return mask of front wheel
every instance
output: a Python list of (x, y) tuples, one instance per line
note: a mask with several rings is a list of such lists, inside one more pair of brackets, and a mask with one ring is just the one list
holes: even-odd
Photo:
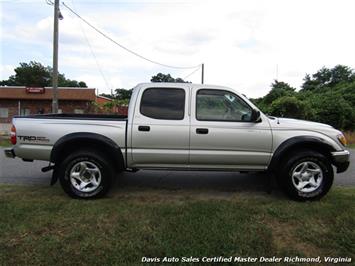
[(315, 151), (305, 151), (296, 152), (289, 156), (282, 165), (280, 173), (278, 175), (278, 180), (286, 194), (293, 199), (302, 201), (309, 200), (316, 200), (322, 198), (330, 189), (332, 185), (334, 176), (333, 169), (329, 160), (323, 155)]
[(92, 198), (98, 198), (104, 196), (110, 189), (114, 175), (114, 170), (109, 160), (102, 154), (100, 152), (88, 150), (82, 150), (67, 156), (63, 162), (58, 167), (58, 173), (60, 182), (63, 189), (69, 196), (76, 198), (83, 198), (87, 199)]

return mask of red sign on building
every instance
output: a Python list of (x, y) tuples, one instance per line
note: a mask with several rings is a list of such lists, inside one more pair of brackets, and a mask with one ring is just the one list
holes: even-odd
[(37, 94), (44, 94), (45, 92), (45, 88), (41, 87), (26, 87), (26, 93)]

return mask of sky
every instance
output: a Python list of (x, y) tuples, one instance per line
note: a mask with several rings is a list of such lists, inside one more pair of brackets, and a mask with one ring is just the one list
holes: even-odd
[[(133, 0), (129, 1), (97, 0), (63, 0), (65, 4), (117, 42), (150, 59), (164, 64), (176, 66), (194, 66), (205, 63), (205, 83), (228, 86), (252, 98), (264, 96), (270, 89), (271, 82), (276, 79), (286, 82), (299, 89), (306, 73), (314, 73), (322, 67), (333, 67), (339, 63), (355, 69), (355, 0), (349, 0), (217, 0), (213, 1), (203, 0)], [(151, 77), (160, 72), (183, 78), (195, 83), (201, 83), (201, 71), (197, 70), (189, 76), (195, 69), (173, 69), (153, 64), (131, 54), (104, 38), (85, 24), (62, 5), (60, 6), (64, 19), (59, 22), (59, 72), (64, 73), (67, 78), (85, 81), (88, 86), (99, 89), (99, 93), (107, 93), (116, 88), (124, 88), (129, 89), (142, 82), (149, 82)], [(0, 0), (0, 50), (0, 81), (14, 74), (13, 70), (21, 62), (37, 61), (52, 66), (53, 7), (44, 0)]]

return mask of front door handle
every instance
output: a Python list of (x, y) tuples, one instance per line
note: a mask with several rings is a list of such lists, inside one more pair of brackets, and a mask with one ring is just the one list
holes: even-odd
[(196, 131), (197, 134), (208, 134), (208, 132), (209, 132), (207, 128), (197, 128)]
[(150, 131), (150, 126), (139, 126), (138, 129), (139, 131), (143, 131), (147, 132)]

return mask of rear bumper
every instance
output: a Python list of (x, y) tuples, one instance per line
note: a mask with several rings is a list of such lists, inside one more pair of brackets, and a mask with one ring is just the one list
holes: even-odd
[(4, 152), (6, 157), (11, 158), (15, 158), (16, 156), (14, 151), (11, 147), (11, 149), (5, 149)]
[(337, 169), (337, 173), (341, 173), (347, 170), (349, 166), (350, 162), (350, 152), (346, 150), (342, 150), (344, 151), (338, 151), (330, 153), (332, 154), (333, 163), (336, 167)]

